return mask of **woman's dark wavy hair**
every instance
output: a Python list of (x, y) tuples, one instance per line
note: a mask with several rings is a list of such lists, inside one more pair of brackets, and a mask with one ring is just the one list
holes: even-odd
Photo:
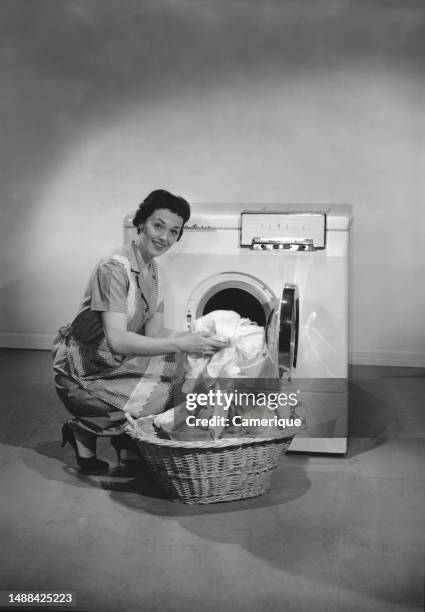
[(159, 189), (151, 192), (140, 205), (133, 219), (133, 225), (137, 228), (137, 232), (140, 233), (140, 229), (139, 226), (143, 223), (152, 215), (155, 210), (162, 209), (167, 209), (181, 217), (184, 222), (177, 239), (179, 241), (183, 233), (184, 225), (189, 219), (191, 213), (189, 204), (185, 199), (179, 196), (176, 196), (163, 189)]

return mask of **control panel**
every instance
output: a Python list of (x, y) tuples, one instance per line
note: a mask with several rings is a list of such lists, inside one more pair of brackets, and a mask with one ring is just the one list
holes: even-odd
[(261, 250), (286, 250), (309, 251), (326, 248), (326, 214), (305, 212), (300, 213), (280, 212), (242, 211), (241, 217), (240, 246)]

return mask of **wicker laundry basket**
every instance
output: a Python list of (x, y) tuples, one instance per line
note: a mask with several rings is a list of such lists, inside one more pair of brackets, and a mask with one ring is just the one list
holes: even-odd
[(259, 496), (269, 491), (273, 470), (277, 467), (280, 456), (289, 446), (295, 434), (284, 430), (279, 430), (267, 435), (252, 437), (225, 438), (216, 440), (180, 441), (164, 439), (153, 423), (153, 417), (140, 418), (136, 421), (129, 415), (126, 430), (136, 441), (141, 452), (151, 470), (157, 477), (161, 486), (170, 498), (189, 504), (205, 504), (235, 500)]

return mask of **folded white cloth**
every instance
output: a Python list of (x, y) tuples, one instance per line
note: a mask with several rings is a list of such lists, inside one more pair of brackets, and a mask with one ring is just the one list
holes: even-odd
[(230, 341), (230, 346), (226, 347), (207, 357), (187, 354), (187, 360), (188, 370), (186, 374), (186, 380), (182, 389), (184, 393), (190, 392), (194, 387), (198, 378), (204, 378), (215, 379), (219, 377), (228, 378), (238, 377), (241, 373), (240, 365), (256, 357), (262, 352), (265, 342), (265, 333), (264, 329), (246, 318), (242, 318), (237, 312), (226, 310), (216, 310), (194, 321), (192, 325), (192, 332), (209, 332), (214, 334), (218, 339)]

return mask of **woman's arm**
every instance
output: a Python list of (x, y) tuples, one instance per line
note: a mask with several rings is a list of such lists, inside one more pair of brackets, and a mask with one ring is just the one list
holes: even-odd
[(127, 330), (127, 322), (126, 315), (122, 313), (108, 312), (101, 312), (101, 317), (106, 339), (111, 352), (123, 355), (151, 355), (149, 356), (169, 354), (181, 351), (211, 355), (221, 348), (228, 346), (228, 342), (217, 340), (211, 335), (204, 333), (185, 333), (181, 336), (168, 338), (154, 337), (136, 334)]
[(159, 312), (157, 311), (154, 316), (145, 323), (145, 335), (154, 338), (164, 338), (175, 337), (180, 336), (185, 334), (185, 332), (176, 332), (170, 329), (164, 328), (164, 316), (163, 312)]
[(123, 355), (156, 355), (169, 354), (181, 350), (176, 342), (171, 339), (155, 338), (138, 334), (127, 330), (127, 319), (124, 313), (102, 312), (101, 317), (107, 342), (112, 352)]

